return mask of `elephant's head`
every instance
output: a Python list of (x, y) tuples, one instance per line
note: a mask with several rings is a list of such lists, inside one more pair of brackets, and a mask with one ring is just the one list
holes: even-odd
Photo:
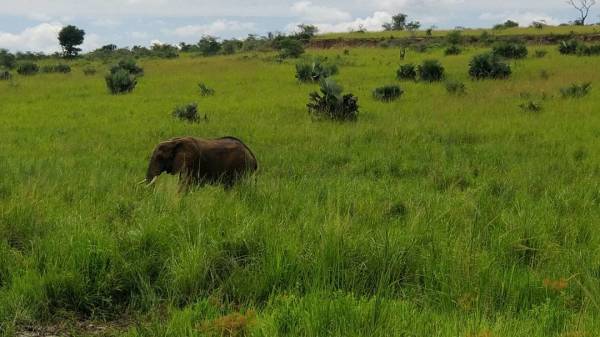
[(146, 176), (145, 182), (150, 185), (154, 183), (159, 175), (165, 172), (169, 174), (177, 174), (189, 169), (189, 164), (198, 159), (198, 154), (197, 147), (193, 145), (191, 140), (183, 138), (178, 138), (163, 142), (157, 145), (151, 157)]

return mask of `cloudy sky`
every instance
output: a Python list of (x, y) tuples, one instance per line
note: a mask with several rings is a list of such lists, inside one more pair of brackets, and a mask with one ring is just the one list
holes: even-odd
[[(73, 24), (86, 30), (86, 41), (82, 49), (89, 50), (112, 42), (119, 46), (150, 45), (155, 42), (170, 43), (186, 42), (195, 44), (203, 34), (222, 38), (243, 37), (250, 33), (263, 35), (267, 32), (288, 32), (300, 23), (309, 23), (317, 25), (321, 32), (347, 31), (362, 25), (369, 30), (380, 30), (382, 23), (389, 21), (392, 14), (399, 12), (408, 13), (411, 19), (421, 21), (424, 27), (452, 28), (456, 26), (475, 27), (489, 27), (510, 18), (526, 26), (534, 20), (545, 20), (550, 23), (568, 22), (574, 19), (577, 13), (562, 0), (330, 0), (324, 1), (306, 0), (100, 0), (0, 0), (0, 47), (15, 51), (34, 51), (53, 52), (59, 50), (56, 35), (63, 25)], [(591, 21), (598, 22), (599, 6), (590, 15)]]

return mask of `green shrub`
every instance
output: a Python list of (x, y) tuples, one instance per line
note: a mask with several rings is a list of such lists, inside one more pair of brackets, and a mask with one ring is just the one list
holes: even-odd
[(493, 53), (496, 55), (511, 59), (520, 59), (524, 58), (528, 55), (528, 51), (526, 45), (521, 42), (510, 42), (504, 41), (497, 44), (493, 47)]
[(469, 65), (469, 74), (472, 78), (477, 79), (484, 79), (488, 78), (497, 79), (501, 79), (506, 78), (510, 76), (512, 72), (510, 66), (502, 61), (500, 57), (495, 54), (491, 53), (486, 53), (475, 56), (470, 62)]
[(89, 76), (95, 75), (97, 71), (96, 68), (95, 68), (91, 66), (88, 66), (83, 69), (83, 71), (84, 75)]
[(12, 69), (16, 66), (16, 59), (15, 55), (9, 52), (8, 50), (4, 49), (0, 49), (0, 68), (5, 67), (3, 68)]
[(338, 73), (338, 67), (334, 64), (326, 63), (319, 59), (314, 59), (313, 61), (309, 61), (299, 62), (296, 66), (296, 77), (299, 81), (304, 82), (316, 82), (334, 75)]
[(563, 98), (580, 98), (588, 95), (591, 90), (591, 84), (592, 83), (588, 82), (580, 85), (576, 84), (573, 84), (567, 87), (559, 89)]
[(400, 97), (404, 92), (399, 86), (395, 85), (388, 85), (376, 88), (373, 92), (373, 97), (378, 100), (385, 102), (390, 102), (395, 100)]
[(169, 59), (175, 58), (179, 57), (179, 49), (176, 47), (172, 45), (168, 44), (155, 44), (151, 46), (151, 48), (152, 56)]
[(211, 96), (215, 94), (215, 90), (207, 86), (205, 83), (202, 82), (198, 84), (200, 91), (201, 96)]
[(123, 59), (125, 60), (120, 60), (118, 64), (113, 66), (109, 72), (114, 73), (122, 69), (127, 71), (130, 75), (133, 75), (137, 77), (139, 76), (143, 76), (144, 73), (143, 68), (139, 67), (136, 63), (134, 59)]
[(450, 80), (445, 83), (445, 85), (446, 89), (449, 94), (456, 95), (465, 95), (466, 93), (466, 88), (465, 84), (459, 81), (455, 80)]
[(558, 48), (560, 53), (560, 54), (567, 55), (575, 55), (582, 44), (578, 41), (574, 39), (570, 39), (572, 40), (565, 41), (561, 41)]
[(209, 36), (203, 36), (197, 45), (200, 52), (203, 56), (213, 56), (218, 54), (221, 49), (221, 45), (217, 40), (215, 37)]
[(196, 103), (191, 103), (184, 105), (175, 107), (172, 113), (173, 117), (190, 122), (198, 122), (200, 119), (198, 112), (197, 105)]
[(113, 68), (110, 73), (106, 75), (105, 79), (108, 88), (112, 94), (116, 94), (129, 93), (134, 89), (137, 84), (136, 76), (131, 74), (127, 69), (121, 68)]
[(357, 119), (359, 111), (358, 110), (357, 98), (351, 94), (342, 95), (343, 88), (330, 78), (328, 78), (321, 81), (320, 88), (320, 92), (314, 92), (309, 95), (308, 111), (313, 117), (340, 121), (354, 121)]
[(576, 52), (578, 56), (593, 56), (600, 55), (600, 44), (599, 44), (588, 46), (584, 44), (580, 44), (578, 47)]
[(400, 66), (400, 67), (397, 71), (397, 79), (402, 80), (416, 80), (417, 76), (417, 73), (416, 68), (414, 64), (405, 64)]
[(297, 58), (305, 52), (302, 43), (298, 40), (294, 38), (289, 37), (283, 39), (277, 44), (277, 48), (279, 51), (279, 57), (283, 59), (290, 58)]
[(0, 70), (0, 80), (10, 80), (12, 78), (12, 74), (7, 70)]
[(31, 75), (35, 74), (39, 72), (39, 66), (33, 62), (27, 61), (28, 62), (23, 62), (18, 64), (17, 68), (17, 72), (21, 75)]
[(451, 45), (456, 45), (461, 44), (463, 39), (462, 34), (463, 33), (459, 30), (453, 30), (446, 35), (446, 41)]
[(458, 55), (462, 53), (462, 52), (461, 48), (457, 45), (454, 44), (450, 46), (445, 50), (445, 55), (449, 56), (450, 55)]
[(41, 68), (41, 72), (44, 73), (69, 73), (71, 72), (71, 68), (69, 65), (65, 64), (59, 64), (55, 65), (46, 65)]
[(444, 74), (445, 70), (439, 61), (435, 60), (425, 60), (418, 68), (419, 78), (424, 81), (431, 82), (440, 81), (444, 78)]

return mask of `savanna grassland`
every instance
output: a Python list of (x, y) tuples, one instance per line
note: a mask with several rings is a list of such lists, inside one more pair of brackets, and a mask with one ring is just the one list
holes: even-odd
[[(72, 73), (17, 76), (0, 84), (0, 329), (6, 337), (21, 333), (26, 327), (61, 325), (68, 329), (83, 321), (108, 326), (101, 334), (131, 336), (340, 336), (589, 337), (600, 335), (600, 57), (561, 56), (554, 46), (529, 46), (530, 51), (546, 49), (548, 56), (510, 62), (514, 74), (507, 80), (471, 81), (467, 72), (471, 57), (487, 48), (471, 47), (460, 56), (444, 56), (442, 48), (420, 53), (410, 51), (402, 62), (397, 49), (370, 48), (308, 50), (306, 54), (327, 56), (338, 64), (340, 72), (334, 79), (359, 98), (360, 112), (357, 122), (314, 121), (307, 113), (308, 94), (319, 85), (297, 83), (293, 61), (276, 62), (270, 52), (201, 58), (184, 55), (175, 60), (139, 59), (145, 74), (132, 94), (109, 95), (103, 77), (108, 65), (96, 64), (100, 71), (95, 76), (83, 76), (84, 61), (71, 62)], [(211, 185), (181, 195), (175, 177), (162, 175), (155, 188), (140, 187), (153, 146), (163, 140), (184, 134), (202, 137), (237, 136), (250, 146), (259, 160), (260, 173), (229, 191)], [(466, 95), (449, 95), (443, 83), (399, 82), (394, 77), (399, 64), (432, 58), (442, 61), (447, 78), (466, 83)], [(170, 117), (175, 105), (196, 102), (205, 120), (189, 124)], [(406, 93), (394, 103), (381, 103), (370, 96), (374, 87), (397, 82)], [(561, 98), (561, 87), (592, 81), (592, 92), (584, 98)], [(200, 97), (197, 84), (202, 80), (217, 91), (213, 97)], [(540, 112), (519, 107), (529, 101), (542, 108)]]

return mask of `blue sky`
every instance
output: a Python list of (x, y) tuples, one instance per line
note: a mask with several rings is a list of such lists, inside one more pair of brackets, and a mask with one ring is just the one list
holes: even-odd
[[(86, 41), (82, 49), (90, 50), (112, 42), (119, 46), (150, 45), (155, 42), (168, 43), (188, 42), (195, 43), (204, 35), (213, 35), (221, 38), (244, 37), (251, 33), (261, 35), (270, 32), (290, 32), (298, 23), (309, 23), (317, 25), (322, 32), (345, 31), (363, 26), (369, 30), (379, 30), (383, 22), (387, 22), (394, 13), (401, 12), (409, 14), (410, 19), (421, 21), (425, 28), (434, 25), (440, 28), (452, 28), (456, 26), (477, 27), (488, 27), (511, 18), (527, 26), (531, 21), (544, 19), (550, 23), (568, 22), (576, 18), (576, 12), (563, 0), (347, 0), (314, 1), (296, 0), (224, 0), (214, 1), (192, 0), (19, 0), (0, 0), (0, 48), (6, 48), (12, 51), (36, 51), (51, 52), (59, 50), (56, 36), (61, 27), (72, 23), (86, 31)], [(598, 22), (600, 10), (595, 7), (590, 15), (590, 22)]]

